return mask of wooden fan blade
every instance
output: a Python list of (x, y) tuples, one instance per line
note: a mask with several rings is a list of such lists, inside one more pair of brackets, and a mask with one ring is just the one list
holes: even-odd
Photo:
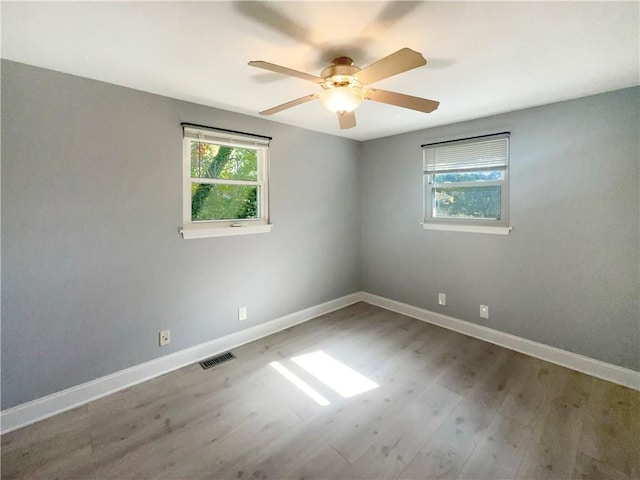
[(339, 112), (337, 113), (340, 129), (347, 129), (352, 128), (356, 126), (356, 120), (354, 112)]
[(259, 111), (260, 115), (270, 115), (284, 110), (313, 100), (319, 98), (319, 94), (311, 94), (306, 96), (305, 96), (285, 103), (267, 110), (260, 112)]
[(263, 61), (251, 61), (247, 64), (254, 67), (260, 68), (274, 72), (283, 74), (299, 78), (317, 83), (323, 83), (325, 79), (319, 77), (282, 66)]
[(439, 105), (438, 101), (431, 100), (399, 93), (376, 89), (369, 89), (365, 94), (365, 99), (387, 104), (393, 105), (409, 109), (430, 113), (437, 109)]
[(409, 70), (425, 65), (427, 62), (421, 54), (408, 48), (403, 48), (392, 54), (379, 60), (357, 72), (355, 76), (364, 86)]

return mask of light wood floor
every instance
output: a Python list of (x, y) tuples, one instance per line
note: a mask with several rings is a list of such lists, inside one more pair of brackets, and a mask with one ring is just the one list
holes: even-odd
[[(236, 359), (205, 371), (195, 364), (30, 426), (2, 436), (2, 478), (153, 479), (269, 479), (300, 478), (364, 479), (387, 478), (412, 479), (458, 478), (471, 479), (640, 479), (640, 393), (378, 308), (362, 302), (236, 349)], [(376, 388), (346, 399), (305, 371), (290, 358), (320, 350), (380, 385)], [(322, 407), (269, 364), (275, 360), (331, 402)]]

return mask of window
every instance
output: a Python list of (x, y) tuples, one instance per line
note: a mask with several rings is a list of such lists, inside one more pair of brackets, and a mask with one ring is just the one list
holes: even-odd
[(181, 231), (184, 238), (198, 238), (215, 236), (270, 232), (268, 212), (268, 158), (269, 138), (187, 125), (183, 125), (184, 132), (183, 151), (183, 227)]
[(508, 187), (509, 133), (502, 133), (488, 136), (423, 145), (424, 171), (424, 228), (431, 229), (467, 231), (489, 233), (508, 234), (510, 230), (508, 220)]

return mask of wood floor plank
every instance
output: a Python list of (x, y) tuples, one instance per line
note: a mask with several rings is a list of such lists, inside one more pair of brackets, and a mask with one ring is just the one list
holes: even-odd
[(376, 441), (357, 461), (347, 477), (365, 480), (375, 478), (394, 479), (404, 470), (417, 454), (420, 449), (435, 432), (463, 397), (434, 383), (417, 401), (407, 404), (403, 410), (399, 411), (396, 417), (380, 431)]
[[(261, 448), (269, 447), (264, 442), (262, 436), (279, 435), (294, 427), (299, 420), (297, 416), (274, 401), (267, 401), (262, 390), (253, 391), (257, 399), (261, 399), (261, 405), (253, 405), (249, 408), (234, 410), (236, 418), (228, 428), (218, 425), (215, 421), (226, 417), (209, 418), (205, 417), (186, 428), (176, 428), (165, 435), (152, 441), (130, 446), (129, 450), (119, 457), (100, 465), (96, 473), (98, 478), (204, 478), (216, 472), (232, 470), (243, 458), (254, 454)], [(156, 464), (140, 460), (151, 458), (158, 460)]]
[[(283, 479), (321, 478), (370, 480), (379, 478), (432, 479), (563, 478), (637, 480), (640, 476), (640, 393), (605, 382), (362, 302), (328, 314), (235, 349), (236, 359), (206, 371), (194, 364), (2, 436), (1, 479), (75, 479), (82, 480), (151, 479)], [(326, 380), (293, 361), (298, 356), (313, 353), (348, 368), (376, 383), (377, 387), (350, 396), (331, 384), (340, 373), (334, 370)], [(320, 405), (270, 364), (277, 361), (327, 400)]]
[(571, 478), (574, 468), (583, 426), (585, 408), (591, 385), (592, 378), (577, 372), (564, 370), (557, 383), (549, 394), (555, 394), (546, 411), (535, 421), (532, 445), (522, 461), (515, 478), (530, 479), (562, 479)]
[(2, 478), (73, 478), (74, 466), (89, 461), (92, 456), (92, 448), (89, 430), (89, 414), (87, 406), (85, 405), (44, 420), (28, 427), (3, 435), (1, 441), (1, 464)]
[(572, 479), (577, 480), (634, 480), (638, 478), (637, 476), (630, 477), (623, 472), (596, 460), (591, 457), (580, 452), (577, 457), (572, 477)]
[(584, 420), (585, 424), (580, 444), (580, 451), (605, 466), (623, 473), (631, 478), (640, 478), (640, 450), (637, 445), (640, 438), (640, 396), (636, 391), (598, 379), (593, 379), (592, 387), (588, 401)]
[(460, 478), (505, 479), (514, 479), (520, 463), (529, 446), (533, 432), (531, 428), (520, 424), (514, 420), (497, 414), (490, 425), (486, 436), (476, 447), (460, 473)]
[(290, 467), (284, 469), (281, 475), (274, 478), (293, 479), (319, 479), (338, 480), (344, 478), (344, 473), (350, 466), (348, 462), (337, 452), (327, 444), (323, 442), (316, 447), (303, 453), (303, 455), (297, 457)]
[(544, 410), (553, 397), (549, 393), (557, 384), (559, 375), (564, 369), (534, 358), (528, 358), (524, 370), (517, 380), (517, 384), (511, 390), (500, 410), (501, 415), (512, 419), (525, 426), (531, 426)]
[[(274, 409), (270, 411), (262, 411), (249, 422), (223, 436), (219, 442), (206, 444), (193, 444), (189, 437), (185, 438), (185, 445), (190, 447), (178, 455), (173, 455), (177, 465), (168, 470), (162, 478), (235, 478), (240, 470), (239, 466), (250, 472), (252, 477), (261, 478), (260, 469), (254, 467), (258, 461), (271, 453), (273, 439), (277, 438), (296, 428), (300, 419), (288, 413), (283, 409)], [(270, 440), (265, 443), (265, 437)]]
[[(260, 402), (266, 401), (245, 393), (253, 392), (264, 397), (271, 392), (248, 377), (235, 380), (233, 384), (216, 388), (216, 378), (207, 372), (199, 370), (201, 381), (190, 388), (172, 390), (151, 400), (146, 399), (128, 409), (120, 410), (109, 404), (91, 407), (91, 435), (94, 451), (100, 453), (104, 450), (116, 456), (118, 451), (125, 452), (138, 445), (151, 441), (177, 429), (186, 429), (205, 418), (222, 426), (226, 425), (230, 428), (241, 418), (244, 412), (257, 408)], [(220, 365), (220, 373), (232, 367), (231, 364)]]
[(510, 368), (509, 361), (513, 359), (506, 350), (500, 349), (493, 364), (485, 366), (484, 381), (479, 382), (455, 408), (414, 459), (401, 474), (398, 478), (405, 479), (458, 478), (464, 466), (478, 443), (486, 437), (487, 431), (507, 393), (503, 387)]
[[(404, 358), (399, 362), (389, 362), (384, 373), (380, 372), (373, 377), (382, 383), (378, 389), (369, 393), (355, 415), (343, 424), (336, 434), (328, 437), (328, 443), (352, 463), (358, 460), (378, 439), (378, 434), (398, 422), (397, 414), (415, 402), (420, 403), (420, 398), (431, 389), (437, 378), (439, 372), (444, 372), (450, 364), (445, 361), (433, 365), (411, 348), (411, 343), (408, 348), (398, 353), (398, 358)], [(429, 351), (437, 359), (448, 358), (452, 346), (457, 345), (456, 342), (442, 342)], [(405, 368), (391, 368), (392, 365), (403, 365)]]
[(500, 347), (475, 339), (469, 339), (461, 345), (453, 359), (457, 361), (452, 364), (450, 369), (443, 374), (442, 378), (438, 380), (439, 384), (450, 390), (463, 395), (474, 387), (477, 381), (484, 376), (488, 366), (490, 367), (494, 362), (500, 350)]

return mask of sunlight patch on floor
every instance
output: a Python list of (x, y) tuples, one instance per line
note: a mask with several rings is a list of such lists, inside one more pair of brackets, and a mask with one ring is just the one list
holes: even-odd
[(272, 367), (306, 394), (320, 405), (325, 406), (331, 404), (328, 400), (305, 382), (285, 367), (278, 362), (275, 361), (270, 363), (271, 368)]
[(341, 395), (346, 398), (377, 388), (379, 385), (371, 380), (330, 356), (322, 351), (319, 351), (311, 353), (291, 358), (291, 360), (310, 374), (328, 386)]

